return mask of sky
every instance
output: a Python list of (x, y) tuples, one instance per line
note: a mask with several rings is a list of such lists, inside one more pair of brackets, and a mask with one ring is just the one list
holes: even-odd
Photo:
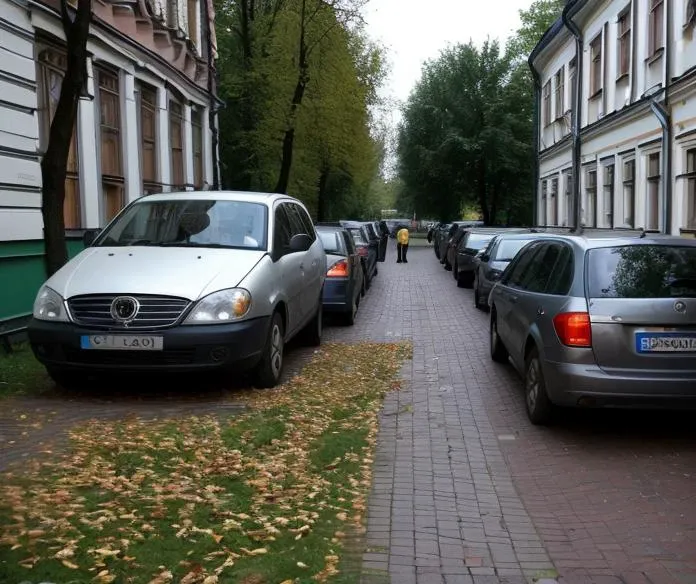
[[(473, 42), (480, 46), (488, 37), (504, 42), (519, 26), (519, 10), (530, 6), (532, 0), (370, 0), (363, 11), (369, 36), (387, 47), (391, 73), (381, 92), (384, 97), (404, 102), (420, 76), (423, 62), (438, 56), (440, 51), (451, 44)], [(396, 124), (400, 118), (398, 111), (394, 111), (386, 122)]]

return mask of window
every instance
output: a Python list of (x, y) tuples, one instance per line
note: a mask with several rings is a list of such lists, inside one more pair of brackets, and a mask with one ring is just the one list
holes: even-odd
[(617, 49), (617, 55), (618, 59), (617, 66), (617, 77), (622, 77), (629, 74), (631, 55), (631, 11), (629, 6), (618, 16)]
[(622, 179), (623, 187), (623, 203), (624, 225), (628, 227), (635, 227), (635, 160), (626, 160), (623, 165), (623, 175)]
[(176, 190), (185, 190), (185, 169), (184, 156), (183, 137), (184, 133), (183, 128), (183, 108), (181, 104), (171, 99), (169, 106), (170, 141), (171, 153), (171, 162), (172, 166), (171, 170), (172, 178), (171, 180), (172, 188)]
[(602, 90), (602, 36), (600, 33), (590, 44), (590, 54), (591, 58), (590, 69), (590, 97), (593, 97)]
[[(51, 123), (56, 110), (60, 94), (62, 82), (67, 64), (66, 56), (63, 52), (50, 48), (46, 48), (39, 53), (38, 64), (39, 73), (38, 78), (39, 87), (41, 136), (41, 150), (45, 151), (48, 144)], [(81, 228), (81, 215), (77, 132), (73, 130), (69, 151), (65, 184), (64, 217), (66, 229)]]
[(157, 161), (157, 125), (156, 121), (157, 111), (157, 90), (141, 84), (139, 92), (140, 132), (141, 165), (143, 194), (161, 192), (161, 186), (158, 182)]
[(290, 222), (285, 211), (286, 204), (281, 204), (276, 207), (274, 218), (274, 235), (273, 244), (274, 252), (281, 254), (285, 253), (289, 245), (292, 233)]
[(513, 261), (505, 271), (501, 284), (512, 287), (519, 287), (522, 280), (532, 265), (534, 258), (541, 249), (542, 242), (534, 242), (523, 248), (518, 254)]
[(203, 138), (202, 115), (202, 110), (196, 109), (192, 111), (191, 121), (192, 125), (193, 160), (194, 178), (194, 187), (199, 190), (203, 189), (204, 184), (203, 177)]
[(554, 178), (551, 182), (550, 197), (551, 198), (550, 205), (550, 212), (549, 225), (557, 225), (558, 213), (557, 214), (558, 206), (558, 178)]
[(647, 195), (647, 223), (646, 228), (650, 230), (659, 230), (660, 182), (660, 153), (653, 153), (648, 156), (647, 183), (648, 190)]
[[(569, 64), (569, 75), (571, 95), (570, 99), (570, 103), (573, 104), (575, 99), (575, 95), (577, 88), (576, 63), (576, 58), (574, 57)], [(573, 109), (572, 108), (567, 109)]]
[(199, 42), (198, 35), (198, 0), (187, 0), (187, 18), (188, 38), (197, 46)]
[(546, 225), (547, 217), (547, 181), (543, 180), (542, 182), (540, 212), (539, 224), (543, 226)]
[(585, 225), (591, 227), (597, 227), (597, 208), (596, 204), (597, 200), (597, 172), (594, 168), (587, 171), (586, 176), (585, 196), (586, 202)]
[(573, 208), (574, 208), (572, 196), (572, 170), (567, 170), (563, 172), (564, 177), (565, 191), (565, 210), (566, 212), (565, 225), (569, 226), (573, 224)]
[(685, 21), (685, 28), (696, 25), (696, 0), (687, 0), (686, 12)]
[(614, 228), (614, 223), (613, 213), (614, 205), (614, 183), (615, 167), (613, 163), (604, 167), (604, 171), (603, 194), (604, 226)]
[(543, 87), (542, 93), (543, 103), (543, 125), (548, 126), (551, 122), (551, 81), (549, 80)]
[(590, 298), (653, 298), (696, 297), (696, 248), (692, 247), (667, 245), (633, 245), (590, 249), (588, 259), (588, 290)]
[(310, 236), (313, 241), (316, 239), (316, 232), (311, 218), (307, 212), (301, 206), (295, 205), (297, 208), (304, 227), (305, 229), (305, 233)]
[(664, 16), (664, 0), (650, 0), (649, 28), (648, 45), (648, 52), (649, 56), (654, 56), (658, 51), (662, 49), (664, 45), (663, 38)]
[(558, 244), (548, 243), (541, 246), (533, 258), (529, 269), (525, 273), (520, 282), (519, 287), (527, 291), (537, 293), (544, 293), (548, 282), (552, 274), (560, 252), (560, 247)]
[(328, 254), (341, 255), (347, 255), (344, 246), (345, 242), (341, 234), (343, 232), (335, 231), (325, 231), (323, 230), (318, 232), (321, 241), (325, 252)]
[(573, 251), (569, 246), (561, 244), (551, 244), (555, 247), (559, 248), (558, 258), (545, 288), (545, 293), (553, 295), (567, 295), (572, 284), (574, 273), (574, 262)]
[(562, 117), (565, 111), (564, 108), (565, 71), (563, 67), (556, 73), (554, 80), (554, 98), (555, 116), (557, 119)]
[(692, 229), (696, 229), (696, 146), (687, 150), (686, 155), (686, 168), (687, 174), (686, 178), (687, 216), (687, 228)]
[(110, 221), (123, 207), (123, 190), (124, 183), (121, 148), (121, 136), (119, 78), (116, 73), (105, 70), (98, 70), (100, 129), (100, 150), (103, 202), (103, 213), (105, 221)]

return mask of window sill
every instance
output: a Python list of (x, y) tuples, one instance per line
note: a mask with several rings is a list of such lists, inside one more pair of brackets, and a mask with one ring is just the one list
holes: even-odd
[(645, 59), (645, 63), (649, 66), (651, 66), (661, 59), (664, 53), (664, 47), (657, 49), (653, 54)]
[(625, 81), (627, 82), (629, 80), (630, 76), (628, 72), (620, 75), (616, 78), (616, 83), (618, 84)]
[(692, 238), (696, 238), (696, 227), (691, 227), (689, 228), (680, 228), (680, 235), (684, 237)]
[(603, 88), (601, 88), (599, 89), (589, 96), (588, 100), (591, 101), (598, 99), (602, 95), (603, 91)]

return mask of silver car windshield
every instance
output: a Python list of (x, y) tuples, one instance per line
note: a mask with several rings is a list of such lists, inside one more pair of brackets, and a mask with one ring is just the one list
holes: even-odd
[(128, 208), (115, 222), (100, 235), (94, 245), (103, 247), (116, 246), (202, 247), (262, 250), (267, 250), (267, 206), (257, 203), (237, 201), (190, 199), (178, 199), (165, 201), (152, 201), (142, 200)]
[(649, 244), (591, 249), (589, 253), (589, 298), (647, 298), (696, 297), (696, 247), (684, 246), (650, 245)]
[(493, 259), (496, 261), (507, 262), (511, 262), (519, 251), (528, 243), (533, 240), (529, 239), (519, 240), (508, 240), (502, 239), (496, 251), (496, 255)]

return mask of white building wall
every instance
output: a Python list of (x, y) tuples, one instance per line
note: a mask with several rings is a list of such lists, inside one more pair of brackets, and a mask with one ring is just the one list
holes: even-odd
[[(29, 9), (11, 0), (1, 0), (0, 5), (0, 97), (4, 103), (0, 105), (0, 232), (0, 241), (42, 239), (40, 150), (37, 87), (36, 43), (34, 38), (36, 31), (45, 32), (60, 39), (64, 35), (59, 20), (46, 11)], [(166, 192), (171, 181), (171, 153), (169, 143), (167, 84), (183, 95), (195, 107), (209, 107), (209, 99), (202, 87), (200, 91), (181, 83), (178, 78), (168, 78), (167, 71), (156, 69), (139, 61), (132, 51), (119, 45), (118, 39), (109, 37), (104, 31), (95, 30), (88, 44), (88, 51), (95, 59), (120, 68), (121, 140), (125, 186), (124, 198), (127, 203), (142, 195), (139, 112), (134, 85), (140, 79), (156, 88), (158, 97), (157, 130), (158, 179)], [(93, 99), (83, 99), (79, 101), (77, 121), (80, 200), (82, 227), (92, 228), (104, 225), (101, 198), (99, 145), (99, 105), (95, 95), (95, 84), (92, 58), (88, 63), (88, 92)], [(212, 137), (206, 112), (204, 116), (204, 180), (212, 184), (213, 166)], [(186, 107), (185, 139), (185, 174), (187, 182), (193, 183), (192, 133), (190, 107)], [(198, 30), (196, 41), (200, 44), (201, 35)], [(160, 8), (167, 9), (163, 1)]]
[(34, 34), (26, 9), (15, 2), (3, 1), (0, 5), (0, 97), (4, 103), (0, 108), (0, 189), (0, 240), (18, 240), (42, 237), (41, 200), (40, 192), (41, 173), (37, 149), (39, 136), (37, 119), (36, 72), (33, 52)]
[[(632, 221), (634, 227), (648, 227), (648, 158), (651, 153), (661, 153), (662, 128), (644, 96), (647, 91), (663, 85), (667, 76), (664, 51), (648, 59), (649, 0), (608, 0), (588, 3), (577, 19), (584, 36), (582, 120), (580, 195), (584, 223), (589, 225), (591, 205), (586, 192), (588, 169), (595, 168), (597, 172), (597, 193), (596, 198), (598, 226), (610, 226), (603, 212), (607, 201), (603, 187), (604, 171), (608, 165), (614, 164), (614, 203), (611, 209), (614, 226), (627, 226), (628, 204), (623, 195), (624, 162), (635, 159), (635, 198)], [(696, 146), (696, 78), (670, 82), (670, 107), (672, 119), (672, 234), (679, 234), (686, 221), (686, 180), (680, 177), (686, 170), (686, 150)], [(671, 21), (664, 26), (663, 37), (667, 43), (667, 27), (670, 27), (671, 42), (669, 46), (673, 78), (689, 73), (696, 65), (696, 32), (693, 27), (684, 29), (687, 0), (671, 0)], [(553, 178), (559, 178), (559, 193), (563, 195), (572, 158), (570, 144), (561, 148), (548, 149), (555, 142), (547, 128), (542, 128), (539, 163), (539, 207), (538, 220), (549, 216), (550, 197), (546, 198), (547, 209), (543, 210), (542, 185), (548, 180), (547, 194)], [(633, 51), (629, 77), (617, 81), (619, 56), (618, 31), (618, 16), (629, 5), (633, 11), (631, 31)], [(541, 70), (542, 84), (554, 75), (559, 62), (572, 59), (574, 49), (569, 56), (567, 40), (564, 35), (562, 40), (551, 42), (534, 63)], [(602, 34), (602, 93), (594, 97), (590, 97), (591, 54), (590, 43), (598, 34)], [(567, 205), (565, 197), (560, 196), (558, 222), (562, 224)], [(660, 217), (660, 229), (664, 224), (664, 218)]]

